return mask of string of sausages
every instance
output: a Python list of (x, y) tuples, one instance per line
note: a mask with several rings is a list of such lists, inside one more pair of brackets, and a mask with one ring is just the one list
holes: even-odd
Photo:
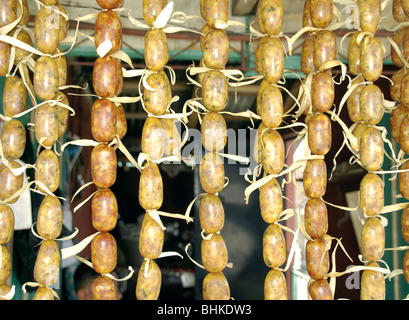
[[(91, 258), (92, 268), (100, 275), (93, 282), (91, 287), (92, 299), (97, 300), (117, 300), (117, 292), (113, 277), (106, 276), (114, 271), (117, 265), (117, 245), (116, 240), (110, 232), (115, 228), (118, 218), (118, 206), (116, 196), (109, 188), (116, 182), (117, 162), (116, 148), (109, 144), (117, 137), (122, 138), (126, 133), (126, 123), (124, 119), (122, 104), (108, 100), (120, 95), (123, 88), (122, 66), (120, 60), (110, 55), (122, 49), (122, 24), (118, 15), (114, 10), (122, 7), (124, 1), (103, 1), (97, 0), (97, 4), (103, 9), (98, 14), (96, 19), (94, 40), (99, 56), (94, 63), (93, 70), (93, 88), (99, 99), (94, 101), (91, 111), (91, 132), (93, 137), (98, 143), (91, 152), (91, 172), (92, 180), (97, 189), (92, 198), (91, 206), (92, 216), (92, 225), (98, 233), (91, 241)], [(107, 45), (106, 49), (102, 50), (101, 47)]]
[(154, 260), (161, 256), (164, 242), (164, 229), (161, 219), (155, 211), (159, 210), (163, 203), (163, 180), (158, 166), (154, 161), (162, 158), (165, 152), (165, 134), (163, 123), (158, 117), (168, 112), (168, 104), (172, 96), (171, 88), (168, 77), (164, 70), (169, 58), (167, 36), (163, 30), (154, 28), (153, 24), (168, 2), (167, 0), (143, 0), (143, 17), (149, 28), (145, 35), (145, 49), (144, 54), (146, 67), (150, 72), (145, 81), (153, 90), (144, 89), (142, 100), (146, 111), (150, 114), (145, 121), (142, 130), (141, 144), (142, 152), (148, 155), (148, 165), (142, 170), (139, 182), (139, 202), (142, 208), (146, 210), (139, 237), (139, 251), (144, 260), (139, 271), (136, 289), (136, 299), (141, 300), (157, 300), (161, 291), (162, 277), (160, 268)]
[(206, 152), (199, 165), (199, 175), (201, 187), (207, 193), (200, 199), (199, 215), (202, 232), (207, 235), (203, 237), (201, 244), (201, 254), (203, 266), (208, 272), (202, 283), (203, 300), (230, 300), (230, 289), (228, 281), (223, 271), (228, 264), (228, 249), (221, 234), (225, 220), (225, 213), (219, 194), (225, 186), (225, 174), (223, 160), (217, 153), (225, 148), (227, 141), (227, 130), (225, 118), (220, 112), (226, 108), (228, 100), (228, 86), (226, 77), (221, 71), (227, 65), (229, 54), (229, 39), (225, 30), (217, 27), (217, 22), (228, 23), (229, 0), (209, 1), (200, 0), (200, 13), (206, 23), (202, 28), (201, 48), (203, 53), (202, 63), (204, 67), (212, 69), (201, 76), (203, 102), (206, 112), (201, 123), (201, 130), (202, 144)]
[[(265, 76), (260, 85), (257, 100), (257, 114), (261, 117), (261, 122), (258, 128), (256, 161), (262, 165), (265, 175), (278, 174), (283, 169), (285, 148), (283, 138), (276, 128), (283, 122), (283, 99), (281, 91), (276, 85), (283, 75), (284, 69), (284, 47), (277, 35), (281, 30), (284, 10), (283, 1), (259, 1), (257, 10), (258, 16), (258, 28), (264, 35), (259, 41), (256, 51), (256, 69), (259, 75)], [(286, 241), (280, 225), (277, 223), (283, 210), (283, 198), (280, 184), (276, 178), (272, 178), (270, 181), (260, 187), (259, 192), (260, 211), (262, 218), (268, 225), (263, 235), (263, 260), (267, 267), (271, 268), (264, 280), (264, 300), (288, 300), (287, 284), (283, 271), (279, 269), (284, 263), (287, 257)], [(275, 10), (270, 10), (273, 5)], [(276, 68), (277, 64), (281, 68)]]
[(334, 85), (331, 70), (321, 68), (326, 62), (336, 60), (336, 35), (331, 31), (326, 29), (332, 21), (334, 9), (333, 0), (321, 1), (307, 0), (304, 6), (303, 27), (312, 26), (320, 29), (313, 33), (307, 35), (302, 48), (306, 55), (307, 60), (302, 65), (304, 74), (312, 77), (311, 84), (311, 98), (309, 107), (306, 111), (306, 123), (308, 127), (307, 138), (309, 149), (312, 155), (321, 156), (321, 158), (307, 160), (303, 174), (303, 185), (305, 194), (308, 199), (305, 205), (304, 228), (309, 237), (306, 242), (305, 253), (307, 271), (311, 279), (308, 285), (308, 293), (310, 298), (314, 300), (333, 300), (333, 293), (326, 278), (329, 270), (329, 252), (327, 235), (328, 227), (328, 219), (326, 205), (322, 199), (325, 194), (327, 186), (327, 168), (324, 158), (332, 146), (331, 119), (325, 114), (334, 104)]
[[(390, 87), (390, 93), (393, 100), (396, 104), (395, 108), (391, 111), (390, 120), (390, 126), (392, 139), (399, 145), (401, 149), (402, 157), (408, 153), (407, 140), (408, 108), (409, 104), (408, 95), (408, 84), (407, 67), (406, 63), (409, 53), (406, 46), (408, 45), (409, 28), (406, 24), (409, 20), (409, 1), (394, 0), (392, 6), (392, 13), (394, 20), (400, 24), (392, 40), (396, 45), (400, 52), (396, 52), (394, 47), (391, 45), (391, 57), (393, 64), (399, 68), (391, 77), (392, 83)], [(408, 171), (409, 167), (409, 161), (406, 159), (402, 159), (402, 163), (399, 174), (398, 187), (400, 194), (404, 199), (409, 200), (409, 195), (408, 189), (409, 177)], [(401, 233), (404, 241), (409, 242), (409, 205), (403, 209), (401, 216)], [(406, 246), (402, 248), (405, 252), (402, 262), (402, 272), (406, 281), (409, 282), (409, 251)]]
[[(26, 131), (25, 127), (19, 119), (12, 119), (4, 122), (0, 138), (1, 143), (2, 157), (2, 163), (0, 167), (0, 179), (2, 182), (2, 187), (0, 193), (0, 243), (1, 247), (0, 260), (0, 300), (13, 298), (14, 292), (8, 283), (11, 273), (11, 255), (8, 249), (7, 245), (13, 237), (15, 221), (14, 213), (10, 205), (16, 202), (19, 197), (12, 197), (23, 185), (24, 173), (14, 175), (9, 166), (16, 169), (21, 168), (20, 164), (17, 160), (22, 156), (25, 150), (26, 140)], [(24, 111), (27, 107), (27, 91), (19, 74), (10, 72), (10, 65), (16, 66), (28, 53), (14, 48), (14, 62), (11, 53), (12, 46), (4, 42), (0, 42), (1, 57), (0, 62), (0, 76), (6, 76), (3, 94), (3, 108), (4, 116), (8, 117), (12, 117)], [(27, 2), (9, 1), (1, 3), (0, 8), (4, 20), (1, 21), (0, 28), (12, 23), (20, 17), (18, 24), (10, 33), (18, 33), (17, 37), (24, 38), (31, 42), (29, 34), (23, 29), (27, 24), (29, 16)], [(8, 161), (8, 166), (3, 162), (4, 160)]]

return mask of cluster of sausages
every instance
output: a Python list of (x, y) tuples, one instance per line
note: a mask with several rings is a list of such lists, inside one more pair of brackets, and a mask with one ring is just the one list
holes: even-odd
[(50, 0), (41, 2), (48, 7), (42, 7), (35, 16), (34, 27), (34, 43), (40, 52), (48, 55), (40, 56), (35, 62), (33, 80), (33, 86), (36, 97), (44, 102), (35, 109), (34, 119), (35, 131), (35, 137), (41, 149), (35, 164), (35, 181), (42, 183), (37, 185), (37, 189), (45, 194), (38, 211), (37, 220), (37, 233), (43, 240), (40, 246), (34, 268), (34, 278), (40, 285), (34, 297), (35, 300), (52, 300), (54, 297), (49, 287), (55, 284), (59, 277), (61, 260), (60, 247), (56, 240), (61, 235), (63, 220), (61, 201), (53, 194), (60, 186), (60, 161), (52, 148), (63, 135), (66, 129), (68, 120), (68, 109), (54, 104), (53, 101), (58, 101), (69, 106), (67, 96), (58, 89), (65, 86), (67, 81), (67, 63), (64, 55), (50, 57), (62, 53), (59, 43), (66, 38), (68, 27), (67, 21), (60, 13), (66, 14), (64, 7), (57, 1)]
[[(380, 40), (373, 35), (376, 31), (382, 14), (381, 1), (359, 1), (358, 4), (360, 29), (368, 34), (359, 41), (359, 33), (352, 36), (348, 54), (351, 72), (360, 82), (365, 81), (365, 85), (358, 86), (355, 101), (351, 106), (351, 113), (355, 115), (353, 121), (358, 123), (353, 132), (358, 142), (360, 164), (367, 171), (360, 184), (360, 193), (359, 206), (366, 219), (362, 229), (361, 238), (361, 253), (366, 265), (370, 267), (378, 267), (377, 261), (383, 257), (385, 246), (385, 232), (383, 224), (377, 216), (384, 206), (384, 185), (382, 180), (376, 172), (382, 168), (384, 157), (384, 144), (381, 131), (376, 126), (382, 119), (384, 112), (384, 100), (383, 95), (379, 87), (373, 83), (381, 77), (383, 66), (383, 48)], [(361, 285), (361, 300), (385, 300), (385, 282), (382, 272), (367, 269), (362, 272)]]
[(206, 152), (201, 160), (199, 171), (200, 184), (206, 194), (200, 199), (199, 215), (201, 230), (207, 235), (203, 237), (201, 245), (201, 255), (204, 268), (209, 272), (203, 280), (202, 287), (203, 300), (230, 300), (230, 289), (228, 281), (223, 272), (228, 262), (228, 251), (224, 240), (220, 233), (224, 226), (225, 214), (222, 202), (218, 194), (225, 187), (225, 174), (223, 160), (217, 153), (223, 150), (227, 142), (227, 127), (225, 119), (220, 112), (226, 108), (228, 101), (228, 83), (225, 75), (222, 71), (228, 62), (229, 52), (229, 39), (225, 30), (217, 27), (217, 22), (227, 23), (228, 19), (228, 0), (220, 0), (208, 1), (200, 0), (200, 13), (206, 23), (202, 28), (201, 47), (203, 54), (200, 66), (212, 69), (200, 75), (199, 81), (202, 86), (202, 93), (203, 105), (207, 109), (201, 123), (202, 144)]
[(143, 17), (149, 28), (145, 35), (145, 49), (144, 54), (145, 62), (148, 72), (146, 79), (149, 88), (144, 87), (143, 96), (143, 104), (148, 116), (143, 125), (141, 141), (142, 152), (147, 155), (147, 166), (142, 169), (139, 184), (139, 202), (142, 208), (146, 210), (139, 237), (139, 251), (144, 260), (139, 271), (136, 289), (136, 299), (141, 300), (157, 300), (161, 291), (162, 277), (161, 270), (155, 261), (162, 253), (164, 241), (164, 229), (158, 214), (153, 213), (160, 209), (163, 203), (163, 182), (159, 166), (153, 161), (161, 159), (165, 155), (172, 155), (173, 145), (170, 138), (173, 134), (174, 124), (172, 118), (158, 118), (169, 112), (169, 104), (172, 98), (171, 85), (168, 77), (164, 69), (169, 59), (168, 43), (166, 34), (162, 29), (153, 27), (158, 17), (168, 4), (168, 0), (143, 0)]
[[(393, 83), (390, 87), (390, 93), (392, 98), (397, 104), (391, 113), (390, 124), (392, 138), (401, 146), (401, 150), (407, 155), (409, 151), (407, 144), (407, 128), (409, 119), (407, 110), (409, 105), (408, 94), (409, 91), (406, 61), (409, 53), (407, 47), (409, 43), (409, 27), (402, 25), (396, 32), (393, 39), (400, 51), (400, 55), (391, 47), (391, 57), (393, 62), (399, 69), (393, 74), (391, 79)], [(409, 1), (394, 0), (392, 8), (393, 17), (399, 23), (407, 23), (409, 20)], [(408, 191), (409, 173), (404, 171), (409, 169), (409, 161), (405, 160), (400, 168), (403, 171), (399, 173), (399, 190), (404, 199), (409, 199), (409, 189)], [(409, 207), (405, 207), (401, 216), (401, 231), (403, 239), (409, 243)], [(409, 283), (409, 251), (406, 251), (403, 258), (402, 267), (404, 277)]]
[[(357, 140), (360, 165), (367, 171), (360, 184), (360, 193), (359, 206), (365, 217), (365, 222), (362, 229), (361, 238), (361, 253), (366, 265), (370, 267), (378, 267), (377, 261), (383, 257), (385, 244), (385, 233), (383, 224), (377, 216), (384, 207), (384, 185), (382, 179), (376, 172), (381, 169), (384, 161), (384, 145), (381, 130), (375, 126), (382, 120), (384, 113), (384, 99), (382, 91), (374, 82), (381, 76), (383, 67), (383, 50), (381, 42), (375, 35), (381, 16), (381, 1), (358, 1), (359, 19), (359, 26), (361, 30), (354, 33), (351, 38), (348, 50), (349, 70), (355, 77), (353, 84), (365, 83), (358, 85), (350, 97), (347, 105), (350, 118), (356, 124), (353, 133)], [(366, 269), (362, 272), (360, 300), (385, 300), (385, 284), (382, 272)], [(362, 37), (362, 32), (366, 32), (366, 36)]]
[(103, 9), (97, 15), (95, 26), (95, 47), (100, 50), (102, 44), (109, 44), (107, 49), (103, 51), (94, 63), (93, 72), (93, 86), (95, 93), (100, 97), (92, 104), (91, 115), (91, 132), (93, 137), (98, 143), (91, 152), (91, 171), (92, 181), (98, 189), (92, 198), (91, 206), (92, 214), (92, 225), (99, 233), (91, 240), (91, 260), (93, 269), (101, 275), (93, 281), (91, 288), (92, 298), (96, 300), (117, 300), (117, 292), (114, 280), (106, 275), (115, 270), (117, 263), (117, 242), (110, 232), (116, 227), (118, 216), (118, 206), (116, 196), (109, 188), (116, 182), (117, 162), (116, 150), (110, 144), (115, 137), (123, 138), (127, 131), (126, 121), (122, 105), (115, 103), (109, 99), (121, 94), (123, 87), (122, 65), (120, 60), (110, 55), (122, 49), (122, 24), (118, 15), (113, 9), (122, 7), (123, 1), (119, 0), (111, 1), (97, 0), (97, 4)]
[(307, 160), (303, 174), (303, 188), (308, 199), (305, 205), (304, 222), (305, 231), (309, 237), (305, 248), (307, 272), (311, 278), (308, 288), (309, 297), (314, 300), (333, 300), (333, 294), (326, 277), (329, 270), (329, 250), (326, 236), (328, 229), (328, 223), (327, 208), (322, 199), (326, 191), (327, 183), (327, 169), (324, 157), (329, 151), (332, 144), (331, 121), (326, 113), (332, 106), (334, 102), (334, 84), (330, 68), (325, 68), (325, 63), (336, 59), (336, 37), (334, 33), (326, 28), (332, 23), (334, 7), (332, 0), (324, 1), (307, 0), (304, 5), (303, 20), (303, 27), (316, 27), (317, 31), (307, 34), (302, 47), (302, 71), (311, 78), (311, 96), (310, 103), (304, 112), (306, 116), (305, 122), (308, 127), (308, 144), (311, 154), (318, 157)]
[[(266, 175), (274, 175), (279, 173), (284, 165), (284, 156), (285, 150), (283, 138), (277, 129), (283, 119), (283, 99), (281, 91), (276, 85), (283, 75), (284, 67), (284, 48), (282, 42), (277, 36), (281, 30), (283, 19), (284, 8), (282, 0), (269, 1), (263, 0), (258, 3), (257, 13), (259, 30), (265, 35), (259, 41), (256, 51), (256, 70), (258, 74), (264, 77), (260, 85), (257, 97), (257, 113), (261, 119), (257, 134), (255, 160), (261, 164)], [(284, 274), (278, 268), (282, 266), (286, 259), (286, 241), (283, 233), (277, 222), (283, 209), (283, 201), (281, 187), (276, 177), (260, 187), (259, 194), (260, 209), (262, 218), (268, 225), (263, 235), (263, 260), (267, 267), (271, 268), (265, 279), (264, 286), (264, 300), (288, 300), (287, 286)]]
[[(10, 292), (11, 288), (7, 283), (11, 274), (11, 256), (7, 246), (13, 235), (15, 219), (13, 209), (8, 205), (17, 202), (18, 198), (12, 196), (21, 189), (23, 185), (23, 173), (15, 175), (10, 168), (17, 169), (21, 167), (19, 162), (15, 161), (22, 156), (25, 150), (26, 140), (26, 130), (23, 124), (17, 119), (12, 119), (4, 122), (0, 138), (3, 158), (7, 160), (9, 164), (2, 163), (0, 166), (0, 179), (2, 182), (2, 187), (0, 193), (0, 199), (2, 203), (0, 206), (0, 243), (1, 247), (0, 260), (0, 296), (4, 296)], [(12, 117), (26, 110), (27, 106), (27, 90), (20, 75), (15, 74), (13, 75), (9, 74), (9, 68), (11, 49), (11, 45), (4, 42), (0, 42), (0, 76), (7, 76), (5, 83), (3, 95), (3, 106), (4, 116), (8, 117)], [(17, 18), (21, 17), (15, 29), (10, 32), (12, 35), (17, 34), (17, 38), (23, 39), (27, 39), (27, 42), (32, 43), (30, 36), (23, 28), (27, 24), (29, 17), (28, 7), (26, 1), (19, 2), (15, 0), (13, 1), (3, 1), (0, 5), (1, 18), (0, 28), (13, 23)], [(14, 65), (16, 65), (29, 53), (18, 48), (14, 48), (15, 54)]]

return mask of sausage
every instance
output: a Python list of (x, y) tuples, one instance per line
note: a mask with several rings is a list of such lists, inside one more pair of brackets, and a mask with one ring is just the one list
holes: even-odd
[(144, 19), (149, 26), (152, 26), (153, 24), (156, 20), (159, 15), (169, 2), (166, 0), (143, 0), (143, 11), (142, 11)]
[(398, 22), (402, 23), (407, 22), (409, 21), (409, 17), (407, 16), (403, 10), (401, 3), (401, 0), (393, 0), (392, 7), (392, 15), (394, 19)]
[(101, 97), (106, 98), (110, 98), (118, 95), (122, 92), (123, 85), (122, 66), (119, 60), (110, 56), (106, 56), (102, 58), (100, 56), (95, 60), (93, 70), (93, 84), (95, 93)]
[(117, 158), (116, 154), (115, 149), (105, 144), (100, 144), (93, 148), (91, 155), (91, 173), (92, 179), (95, 185), (100, 188), (109, 188), (116, 182), (117, 166)]
[(227, 105), (228, 101), (228, 83), (226, 77), (223, 73), (218, 70), (212, 70), (205, 73), (203, 77), (202, 84), (202, 88), (203, 104), (208, 111), (220, 112), (220, 111), (224, 110)]
[[(349, 117), (352, 122), (358, 122), (362, 120), (360, 112), (360, 96), (362, 91), (364, 87), (364, 85), (360, 85), (355, 88), (351, 94), (347, 99), (347, 109)], [(354, 85), (360, 83), (364, 81), (362, 75), (358, 75), (357, 78), (352, 81), (351, 85)]]
[[(58, 87), (62, 87), (66, 85), (67, 81), (67, 63), (65, 55), (60, 55), (60, 56), (53, 58), (57, 66), (58, 72)], [(54, 55), (56, 55), (62, 53), (61, 47), (57, 47), (56, 52), (55, 50)]]
[(281, 229), (277, 224), (270, 224), (265, 231), (263, 235), (263, 241), (262, 239), (263, 247), (263, 260), (267, 267), (272, 268), (279, 268), (285, 262), (286, 258), (286, 243), (285, 238)]
[[(33, 56), (33, 54), (26, 50), (15, 46), (15, 56), (14, 65), (16, 65), (17, 66), (19, 62), (28, 56)], [(28, 33), (28, 32), (23, 29), (21, 29), (17, 35), (17, 39), (33, 47), (33, 41), (31, 37)], [(14, 34), (13, 30), (11, 34)]]
[(91, 113), (91, 132), (93, 137), (96, 141), (103, 142), (111, 142), (114, 138), (117, 133), (117, 108), (115, 104), (109, 100), (104, 98), (100, 98), (102, 99), (98, 99), (93, 103)]
[(360, 183), (360, 199), (359, 204), (362, 211), (365, 215), (372, 216), (379, 214), (384, 206), (384, 186), (382, 181), (380, 177), (375, 173), (369, 173), (366, 174)]
[[(2, 188), (0, 188), (0, 201), (4, 201), (13, 195), (22, 188), (23, 184), (23, 173), (17, 176), (14, 175), (10, 169), (3, 164), (0, 164), (0, 181), (2, 181)], [(16, 169), (21, 167), (17, 161), (11, 160), (10, 162), (11, 168)], [(7, 202), (10, 204), (15, 203), (19, 198), (18, 196), (12, 200)]]
[[(392, 39), (396, 44), (403, 56), (403, 39), (409, 28), (407, 26), (403, 26), (396, 31)], [(392, 46), (391, 47), (390, 49), (391, 53), (391, 58), (394, 65), (401, 68), (405, 66), (398, 54)]]
[(305, 27), (312, 27), (312, 23), (310, 15), (310, 0), (305, 0), (303, 9), (303, 13), (302, 26)]
[(307, 201), (305, 205), (304, 223), (305, 229), (307, 233), (311, 238), (316, 239), (321, 238), (327, 233), (328, 229), (328, 214), (326, 204), (322, 200), (313, 198)]
[[(57, 106), (58, 114), (59, 125), (58, 128), (58, 136), (61, 137), (66, 131), (68, 123), (69, 111), (67, 108), (61, 106)], [(63, 93), (60, 91), (57, 93), (56, 100), (62, 99), (61, 100), (60, 102), (68, 106), (69, 106), (69, 102), (67, 96)]]
[(258, 4), (257, 14), (259, 29), (271, 36), (277, 34), (281, 31), (283, 20), (284, 9), (283, 0), (261, 0)]
[(268, 182), (260, 187), (259, 192), (259, 196), (260, 210), (262, 218), (265, 222), (270, 224), (276, 222), (280, 215), (283, 210), (283, 201), (281, 188), (276, 178), (273, 178)]
[(304, 74), (307, 75), (314, 71), (315, 67), (314, 62), (314, 52), (315, 36), (313, 35), (308, 35), (305, 39), (302, 45), (301, 62), (301, 69)]
[(115, 285), (112, 279), (108, 278), (107, 276), (101, 275), (94, 280), (91, 286), (91, 291), (92, 299), (95, 300), (117, 300), (117, 290)]
[(49, 240), (53, 240), (59, 237), (61, 233), (63, 224), (63, 217), (62, 206), (60, 200), (54, 196), (46, 195), (42, 201), (39, 208), (37, 218), (37, 232), (41, 237)]
[(168, 103), (171, 97), (169, 97), (169, 90), (170, 84), (165, 72), (160, 73), (153, 73), (148, 76), (146, 80), (147, 84), (156, 91), (152, 91), (144, 88), (143, 97), (144, 104), (146, 111), (156, 116), (164, 115), (167, 110)]
[(323, 155), (327, 154), (330, 149), (332, 144), (331, 121), (327, 115), (319, 113), (313, 116), (310, 121), (308, 125), (308, 143), (312, 154), (317, 155)]
[(263, 46), (262, 57), (262, 67), (264, 79), (271, 84), (278, 83), (282, 76), (284, 71), (284, 48), (282, 42), (277, 38), (269, 38)]
[(381, 41), (376, 37), (369, 37), (368, 41), (361, 44), (361, 71), (365, 79), (373, 82), (379, 79), (380, 75), (382, 74), (383, 68), (383, 49)]
[(374, 125), (378, 124), (381, 120), (384, 114), (383, 99), (383, 94), (381, 90), (377, 85), (373, 84), (369, 84), (364, 87), (361, 93), (360, 98), (360, 113), (362, 121), (370, 125)]
[(200, 202), (199, 213), (199, 217), (201, 229), (207, 234), (215, 233), (221, 231), (224, 225), (225, 215), (223, 205), (220, 199), (217, 195), (209, 194), (205, 194), (202, 198)]
[(203, 239), (201, 243), (201, 253), (203, 265), (205, 269), (209, 272), (220, 272), (226, 267), (228, 259), (228, 254), (226, 245), (224, 240), (219, 233), (214, 233), (210, 239)]
[(164, 231), (160, 225), (148, 214), (150, 213), (145, 213), (140, 233), (139, 242), (139, 250), (141, 255), (146, 259), (157, 259), (162, 252), (164, 240)]
[(311, 283), (308, 287), (308, 293), (312, 300), (333, 300), (333, 295), (331, 289), (327, 280), (326, 279), (322, 279), (320, 280), (316, 280)]
[(181, 147), (181, 137), (179, 132), (175, 124), (176, 120), (171, 118), (161, 118), (160, 121), (164, 130), (165, 136), (165, 145), (164, 154), (169, 156), (174, 154), (174, 150), (177, 148), (180, 149)]
[(213, 152), (217, 152), (223, 150), (226, 145), (227, 141), (227, 127), (226, 122), (222, 114), (215, 112), (209, 112), (203, 117), (201, 125), (201, 130), (202, 144), (206, 150)]
[(97, 4), (103, 9), (112, 9), (121, 8), (123, 5), (124, 0), (97, 0)]
[(203, 18), (210, 26), (215, 27), (217, 19), (226, 23), (228, 19), (229, 7), (228, 0), (205, 0), (200, 2), (201, 4), (201, 14)]
[(5, 42), (0, 41), (0, 76), (6, 76), (8, 73), (9, 64), (10, 54), (10, 50), (11, 48), (9, 44)]
[(399, 143), (399, 138), (401, 125), (403, 120), (408, 114), (407, 108), (402, 104), (398, 104), (395, 109), (392, 110), (390, 118), (389, 123), (391, 129), (391, 133), (392, 139)]
[(41, 8), (35, 16), (34, 25), (34, 42), (40, 51), (46, 54), (52, 54), (56, 50), (59, 43), (59, 23), (55, 16), (59, 15), (55, 11), (48, 8)]
[(121, 103), (118, 105), (117, 106), (117, 134), (121, 140), (126, 135), (128, 127), (127, 125), (127, 121), (124, 109)]
[(36, 291), (33, 297), (33, 300), (54, 300), (54, 296), (52, 291), (53, 290), (45, 286), (40, 286)]
[(159, 209), (162, 205), (163, 201), (163, 182), (161, 174), (157, 165), (150, 161), (148, 166), (142, 170), (139, 183), (139, 202), (142, 208), (146, 210), (155, 210)]
[(382, 13), (381, 2), (380, 0), (358, 0), (358, 6), (360, 26), (363, 31), (367, 31), (373, 33), (375, 33), (381, 18)]
[(403, 258), (402, 265), (403, 274), (406, 281), (407, 282), (409, 283), (409, 250), (406, 250), (406, 251)]
[(120, 19), (118, 15), (115, 11), (111, 10), (106, 10), (98, 13), (95, 24), (95, 47), (97, 48), (103, 43), (108, 40), (112, 43), (112, 48), (105, 54), (110, 54), (122, 49), (122, 24)]
[(400, 172), (398, 176), (398, 184), (399, 190), (401, 194), (405, 199), (409, 199), (409, 171), (404, 171), (405, 170), (409, 170), (409, 162), (407, 159), (402, 165), (400, 169), (400, 170), (404, 170), (403, 171), (403, 172)]
[(59, 80), (58, 69), (57, 65), (54, 60), (50, 57), (46, 56), (42, 56), (35, 62), (33, 81), (34, 91), (38, 98), (44, 101), (54, 99), (58, 91), (59, 87)]
[(408, 240), (409, 238), (409, 207), (405, 207), (401, 215), (401, 232), (403, 239), (407, 242), (409, 242)]
[(103, 274), (107, 274), (111, 272), (116, 268), (117, 264), (117, 246), (115, 238), (108, 232), (101, 232), (94, 237), (91, 242), (91, 260), (93, 269), (98, 273)]
[(213, 273), (208, 273), (204, 278), (202, 284), (202, 291), (204, 300), (230, 300), (230, 289), (229, 284), (225, 275), (221, 272), (215, 272)]
[(390, 94), (392, 99), (396, 102), (401, 102), (400, 93), (401, 95), (401, 83), (403, 78), (405, 74), (405, 69), (403, 68), (400, 69), (394, 72), (391, 78), (392, 83), (390, 86)]
[(0, 204), (0, 245), (9, 242), (12, 237), (14, 233), (14, 227), (15, 219), (13, 210), (7, 205), (5, 204)]
[(327, 169), (326, 165), (325, 160), (321, 159), (311, 159), (307, 160), (303, 174), (303, 184), (304, 190), (306, 194), (309, 198), (320, 198), (325, 194), (327, 185)]
[(335, 60), (337, 52), (336, 37), (334, 33), (328, 30), (319, 30), (315, 35), (314, 47), (314, 51), (313, 56), (315, 69), (319, 70), (325, 62)]
[(399, 137), (399, 141), (401, 148), (405, 153), (409, 153), (409, 141), (408, 137), (409, 133), (409, 115), (405, 114), (405, 115), (402, 120), (400, 128)]
[(11, 255), (9, 251), (6, 246), (2, 245), (1, 246), (0, 250), (2, 250), (2, 259), (0, 265), (0, 283), (4, 283), (10, 278), (11, 272)]
[(381, 168), (384, 160), (384, 146), (382, 137), (380, 131), (376, 128), (371, 126), (367, 126), (362, 132), (360, 140), (360, 146), (365, 145), (366, 147), (360, 149), (360, 160), (363, 167), (368, 171), (375, 171)]
[(331, 0), (310, 0), (310, 18), (313, 26), (317, 28), (321, 28), (322, 29), (328, 27), (332, 20), (333, 16), (333, 1)]
[(205, 192), (212, 194), (220, 192), (224, 188), (225, 180), (225, 174), (223, 161), (220, 156), (214, 153), (209, 152), (204, 155), (201, 161), (199, 169), (199, 178), (201, 186)]
[(144, 55), (145, 63), (148, 69), (152, 71), (160, 71), (167, 64), (169, 57), (169, 53), (167, 37), (165, 33), (160, 29), (151, 29), (145, 33), (145, 50)]
[(34, 277), (35, 281), (41, 285), (46, 286), (50, 286), (54, 284), (58, 280), (59, 276), (61, 261), (61, 256), (59, 247), (56, 241), (52, 240), (43, 240), (39, 249), (34, 267)]
[(355, 32), (350, 39), (348, 49), (348, 67), (350, 71), (354, 76), (358, 76), (361, 72), (360, 57), (360, 45), (358, 45), (357, 40), (358, 36), (361, 32)]
[(264, 300), (288, 300), (287, 284), (283, 272), (277, 269), (271, 269), (268, 273), (265, 279), (264, 284)]
[(335, 88), (331, 72), (329, 71), (325, 71), (321, 72), (315, 73), (312, 79), (311, 88), (311, 99), (313, 110), (316, 112), (324, 113), (329, 110), (332, 106), (334, 102), (335, 94)]
[(378, 218), (374, 217), (369, 217), (366, 221), (362, 229), (361, 238), (361, 252), (363, 257), (367, 260), (374, 261), (378, 260), (382, 258), (384, 254), (385, 244), (385, 231), (383, 226), (381, 222)]
[(6, 0), (1, 2), (0, 9), (0, 28), (9, 24), (13, 22), (17, 19), (17, 8), (19, 4), (17, 0)]
[(20, 158), (23, 154), (25, 150), (26, 142), (26, 130), (23, 124), (18, 120), (12, 119), (12, 120), (4, 122), (0, 138), (3, 150), (4, 157), (7, 159), (16, 159)]
[(229, 57), (229, 39), (225, 31), (220, 29), (213, 29), (207, 33), (203, 45), (203, 53), (204, 63), (208, 68), (215, 69), (223, 69), (226, 65), (228, 61)]
[(94, 228), (98, 231), (103, 232), (108, 232), (112, 230), (116, 226), (118, 217), (118, 206), (116, 197), (114, 193), (108, 188), (104, 188), (97, 191), (92, 198), (91, 206), (92, 218), (92, 224)]
[[(363, 300), (385, 300), (385, 291), (386, 293), (385, 285), (385, 281), (382, 273), (378, 271), (370, 270), (367, 269), (362, 272), (361, 280), (361, 284), (360, 299)], [(370, 267), (379, 267), (377, 263), (373, 261), (370, 261), (367, 266)]]
[(6, 77), (3, 94), (3, 108), (5, 116), (11, 117), (20, 113), (26, 110), (27, 106), (27, 90), (22, 79), (17, 76), (10, 76)]
[[(144, 260), (141, 265), (138, 276), (136, 287), (136, 298), (139, 300), (157, 300), (159, 296), (161, 287), (162, 280), (162, 276), (161, 271), (157, 264), (152, 260)], [(145, 271), (146, 266), (147, 262), (149, 264), (148, 269), (148, 275), (146, 278)]]
[(278, 174), (282, 169), (284, 165), (285, 152), (285, 148), (283, 139), (279, 132), (274, 129), (267, 129), (262, 135), (263, 148), (262, 151), (262, 159), (263, 169), (269, 174)]
[(264, 87), (261, 93), (259, 109), (259, 114), (263, 123), (268, 127), (273, 128), (278, 127), (281, 123), (283, 119), (283, 109), (284, 111), (283, 103), (283, 99), (281, 91), (277, 87), (272, 85), (267, 85), (269, 86)]
[(145, 121), (142, 129), (141, 146), (142, 152), (148, 155), (151, 160), (157, 160), (163, 157), (165, 146), (165, 131), (159, 119), (155, 117), (148, 117)]
[(308, 240), (306, 244), (306, 265), (307, 271), (309, 275), (312, 279), (317, 280), (323, 279), (328, 272), (329, 268), (329, 254), (326, 241), (322, 238), (318, 238), (320, 239)]
[(49, 147), (53, 146), (57, 141), (59, 137), (59, 123), (60, 125), (59, 117), (58, 106), (47, 103), (40, 106), (35, 109), (35, 135), (36, 139), (42, 146)]

